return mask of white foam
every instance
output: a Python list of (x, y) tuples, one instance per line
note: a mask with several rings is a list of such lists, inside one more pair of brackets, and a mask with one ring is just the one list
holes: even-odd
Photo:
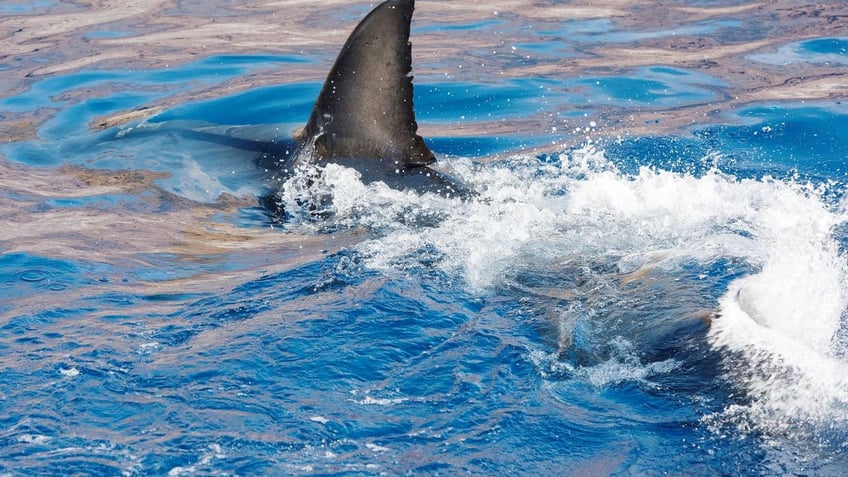
[(195, 474), (199, 472), (198, 466), (205, 467), (210, 465), (214, 459), (219, 459), (226, 458), (222, 448), (219, 444), (210, 444), (208, 447), (208, 451), (198, 458), (197, 464), (185, 467), (181, 466), (174, 467), (166, 474), (170, 477), (176, 477), (186, 475)]
[[(466, 201), (396, 191), (379, 184), (362, 185), (354, 171), (329, 165), (321, 177), (321, 193), (331, 197), (335, 224), (370, 227), (377, 237), (356, 245), (366, 265), (392, 275), (421, 265), (422, 256), (449, 276), (460, 277), (471, 290), (481, 292), (505, 284), (517, 271), (544, 272), (568, 266), (597, 262), (617, 265), (622, 274), (644, 269), (677, 270), (683, 262), (709, 264), (729, 258), (759, 272), (732, 283), (720, 304), (722, 317), (715, 320), (709, 336), (712, 345), (727, 356), (728, 377), (749, 394), (752, 404), (784, 416), (798, 412), (812, 420), (842, 419), (843, 428), (848, 410), (848, 369), (844, 360), (844, 313), (848, 304), (848, 266), (833, 237), (834, 227), (846, 221), (846, 204), (826, 204), (824, 189), (772, 178), (740, 179), (714, 169), (698, 176), (643, 168), (635, 174), (624, 174), (607, 161), (602, 150), (590, 146), (560, 155), (559, 160), (543, 164), (536, 157), (520, 156), (476, 166), (464, 161), (453, 162), (454, 172), (478, 191), (480, 196)], [(609, 362), (607, 368), (585, 370), (587, 379), (604, 382), (641, 377), (634, 373), (663, 372), (642, 367), (613, 367), (623, 363)], [(421, 226), (421, 217), (438, 218), (428, 226)]]
[(24, 434), (17, 436), (16, 440), (20, 443), (41, 445), (51, 441), (51, 437), (43, 435), (35, 434)]
[(370, 450), (375, 453), (380, 453), (387, 452), (391, 451), (391, 449), (387, 447), (381, 446), (374, 443), (365, 443), (366, 448)]
[(59, 371), (63, 376), (70, 378), (76, 377), (81, 373), (78, 369), (74, 367), (69, 367), (71, 368), (60, 368)]
[(620, 348), (616, 354), (608, 360), (593, 366), (580, 368), (577, 373), (585, 381), (597, 387), (604, 387), (618, 384), (628, 381), (638, 382), (650, 386), (654, 386), (649, 379), (658, 375), (668, 374), (678, 367), (680, 363), (673, 359), (644, 364), (639, 359), (638, 355), (629, 343), (619, 339)]
[[(748, 257), (749, 240), (735, 233), (756, 218), (757, 201), (766, 201), (775, 186), (770, 182), (740, 181), (715, 171), (698, 178), (668, 172), (643, 169), (635, 177), (622, 174), (607, 162), (602, 151), (589, 147), (562, 155), (560, 163), (543, 165), (534, 157), (514, 157), (508, 161), (475, 168), (460, 162), (454, 171), (480, 191), (479, 196), (460, 204), (460, 200), (393, 190), (380, 183), (363, 185), (354, 171), (331, 164), (310, 187), (290, 187), (283, 196), (288, 210), (297, 210), (298, 204), (321, 194), (331, 198), (336, 224), (369, 227), (378, 231), (380, 236), (359, 246), (372, 268), (391, 271), (414, 265), (421, 250), (428, 249), (440, 256), (437, 266), (450, 273), (459, 273), (472, 289), (484, 289), (499, 283), (504, 273), (526, 262), (556, 264), (578, 257), (603, 256), (621, 259), (624, 267), (642, 266), (696, 255), (706, 260), (719, 254)], [(420, 227), (422, 216), (440, 219), (431, 227)]]
[(848, 306), (848, 265), (833, 236), (833, 228), (846, 220), (842, 207), (832, 211), (824, 205), (817, 191), (794, 185), (786, 185), (758, 210), (753, 230), (762, 256), (761, 272), (734, 281), (720, 301), (720, 318), (715, 319), (709, 335), (712, 345), (725, 353), (724, 367), (731, 380), (752, 398), (749, 404), (728, 410), (728, 416), (735, 420), (745, 415), (753, 428), (769, 433), (810, 432), (831, 429), (848, 430), (848, 364), (844, 360), (844, 344), (838, 337), (845, 332), (844, 315)]
[[(698, 177), (643, 168), (634, 176), (621, 173), (606, 160), (602, 151), (589, 146), (561, 156), (558, 164), (542, 164), (534, 157), (520, 156), (474, 168), (465, 161), (454, 162), (454, 172), (479, 191), (479, 197), (466, 201), (393, 190), (380, 183), (362, 185), (357, 171), (329, 164), (320, 176), (299, 174), (282, 190), (286, 211), (304, 210), (303, 203), (324, 203), (333, 212), (336, 225), (369, 227), (376, 230), (380, 236), (359, 246), (372, 267), (388, 271), (413, 264), (422, 249), (429, 248), (442, 256), (437, 265), (447, 271), (460, 273), (472, 288), (482, 289), (498, 284), (503, 272), (528, 260), (535, 263), (565, 261), (571, 257), (602, 256), (615, 257), (625, 269), (674, 261), (683, 257), (709, 260), (717, 256), (738, 257), (765, 264), (768, 247), (760, 246), (762, 223), (789, 219), (798, 207), (822, 207), (819, 201), (796, 186), (773, 180), (739, 180), (715, 170)], [(429, 218), (438, 219), (433, 227), (420, 227)]]
[(566, 376), (575, 377), (597, 388), (601, 388), (620, 385), (625, 382), (635, 382), (650, 387), (656, 387), (650, 379), (656, 376), (668, 374), (679, 367), (680, 363), (674, 359), (670, 359), (646, 364), (642, 362), (632, 344), (619, 336), (610, 343), (613, 353), (608, 359), (597, 364), (588, 366), (576, 366), (566, 361), (561, 361), (556, 353), (546, 353), (539, 351), (531, 352), (529, 358), (543, 377), (558, 379)]
[(360, 400), (354, 401), (360, 404), (365, 405), (388, 406), (392, 406), (402, 404), (408, 401), (408, 398), (377, 398), (370, 396), (366, 396)]

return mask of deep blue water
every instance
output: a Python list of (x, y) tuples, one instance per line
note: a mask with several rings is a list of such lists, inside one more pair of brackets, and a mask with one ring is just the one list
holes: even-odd
[[(35, 139), (2, 144), (0, 154), (30, 174), (90, 170), (112, 189), (39, 191), (37, 187), (0, 191), (10, 232), (0, 247), (0, 449), (0, 474), (17, 475), (473, 474), (478, 475), (842, 475), (848, 471), (848, 281), (846, 207), (848, 107), (840, 101), (756, 103), (671, 135), (604, 135), (598, 107), (669, 110), (718, 100), (727, 84), (703, 73), (662, 65), (589, 77), (539, 77), (485, 81), (426, 78), (417, 82), (415, 102), (419, 123), (439, 131), (551, 115), (558, 129), (516, 127), (515, 133), (438, 135), (427, 140), (446, 167), (480, 193), (471, 201), (412, 195), (362, 183), (337, 167), (316, 187), (333, 197), (333, 217), (319, 221), (303, 210), (284, 224), (273, 223), (257, 205), (220, 206), (222, 192), (252, 199), (269, 187), (252, 162), (256, 153), (170, 134), (169, 127), (234, 126), (237, 137), (281, 138), (306, 120), (321, 84), (312, 82), (265, 86), (174, 106), (146, 120), (95, 132), (88, 125), (99, 116), (139, 107), (174, 93), (221, 83), (264, 68), (279, 68), (315, 58), (245, 55), (209, 57), (180, 67), (145, 71), (84, 70), (39, 80), (26, 92), (0, 99), (0, 113), (56, 108)], [(572, 40), (624, 42), (691, 32), (680, 30), (614, 36), (607, 21), (570, 25), (583, 33)], [(845, 57), (845, 39), (823, 38), (787, 46), (832, 60)], [(689, 26), (701, 35), (739, 25), (729, 20)], [(82, 103), (65, 99), (86, 88), (99, 92)], [(160, 172), (148, 185), (131, 171)], [(495, 21), (453, 28), (497, 28)]]

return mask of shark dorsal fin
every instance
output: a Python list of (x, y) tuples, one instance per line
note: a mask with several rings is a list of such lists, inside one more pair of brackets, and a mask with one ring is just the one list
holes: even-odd
[(435, 162), (435, 157), (418, 134), (413, 105), (413, 89), (411, 71), (410, 25), (414, 7), (414, 0), (388, 0), (378, 6), (363, 19), (348, 38), (326, 80), (303, 133), (303, 139), (315, 139), (315, 151), (323, 160), (342, 159), (346, 157), (367, 158), (396, 162), (407, 167), (423, 166)]

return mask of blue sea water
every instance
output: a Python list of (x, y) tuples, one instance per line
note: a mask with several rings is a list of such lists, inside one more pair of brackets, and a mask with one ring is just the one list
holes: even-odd
[[(90, 173), (87, 192), (63, 187), (49, 194), (34, 187), (0, 191), (7, 238), (0, 246), (0, 472), (4, 475), (444, 475), (844, 475), (848, 470), (848, 232), (845, 165), (848, 158), (848, 106), (842, 101), (756, 103), (671, 135), (604, 135), (602, 107), (664, 111), (716, 101), (728, 85), (703, 73), (664, 65), (572, 78), (531, 77), (472, 81), (432, 77), (417, 78), (415, 104), (421, 126), (445, 131), (462, 124), (474, 133), (427, 137), (443, 166), (479, 193), (467, 200), (395, 191), (378, 184), (364, 185), (352, 170), (331, 165), (311, 188), (332, 198), (331, 217), (317, 219), (296, 199), (316, 192), (293, 180), (283, 186), (291, 218), (276, 224), (251, 200), (227, 208), (225, 196), (256, 198), (269, 187), (252, 151), (171, 134), (177, 127), (211, 128), (245, 138), (283, 139), (307, 118), (320, 83), (301, 82), (264, 86), (175, 105), (149, 119), (94, 132), (89, 125), (100, 116), (139, 107), (180, 91), (220, 84), (261, 69), (321, 60), (304, 56), (212, 56), (182, 66), (148, 71), (83, 70), (40, 79), (27, 91), (0, 99), (0, 111), (57, 110), (35, 138), (0, 144), (0, 152), (19, 175)], [(806, 61), (844, 61), (844, 38), (820, 38), (786, 46), (785, 59), (802, 50)], [(548, 115), (557, 126), (485, 135), (483, 126)], [(609, 21), (570, 25), (585, 32), (571, 41), (591, 42), (612, 30)], [(677, 30), (603, 37), (613, 43), (680, 34)], [(81, 103), (64, 99), (87, 87), (104, 92)], [(730, 21), (694, 25), (696, 33), (737, 26)], [(452, 27), (456, 29), (500, 28), (497, 21)]]

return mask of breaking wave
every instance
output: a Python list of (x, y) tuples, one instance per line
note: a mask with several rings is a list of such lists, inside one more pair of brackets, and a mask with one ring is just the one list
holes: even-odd
[[(848, 268), (837, 234), (846, 217), (845, 204), (831, 199), (844, 185), (760, 177), (741, 178), (709, 166), (702, 174), (681, 173), (644, 167), (632, 174), (623, 173), (598, 147), (590, 145), (549, 157), (521, 155), (478, 165), (464, 159), (446, 160), (447, 171), (473, 187), (478, 194), (465, 200), (393, 190), (380, 183), (362, 184), (356, 171), (330, 164), (320, 172), (293, 178), (282, 188), (286, 206), (302, 212), (290, 227), (364, 227), (373, 233), (355, 247), (363, 265), (390, 275), (403, 275), (423, 264), (450, 277), (458, 277), (470, 291), (483, 294), (524, 281), (528, 275), (546, 277), (571, 270), (588, 270), (589, 284), (581, 285), (584, 297), (623, 277), (638, 279), (649, 274), (667, 274), (665, 301), (683, 300), (674, 290), (682, 286), (699, 291), (700, 281), (711, 282), (715, 315), (707, 335), (710, 347), (719, 354), (722, 376), (745, 398), (733, 400), (721, 413), (705, 416), (705, 423), (718, 427), (726, 423), (765, 434), (796, 432), (801, 422), (804, 432), (844, 438), (848, 427), (848, 335), (845, 312), (848, 301)], [(573, 368), (568, 374), (603, 386), (675, 371), (675, 360), (641, 363), (637, 354), (614, 353), (589, 366)], [(303, 203), (320, 195), (331, 224), (311, 222)], [(738, 273), (709, 280), (716, 263), (739, 263)], [(604, 343), (618, 350), (630, 337), (610, 334)], [(538, 363), (549, 359), (545, 353), (533, 355)], [(555, 319), (569, 321), (562, 312)]]

